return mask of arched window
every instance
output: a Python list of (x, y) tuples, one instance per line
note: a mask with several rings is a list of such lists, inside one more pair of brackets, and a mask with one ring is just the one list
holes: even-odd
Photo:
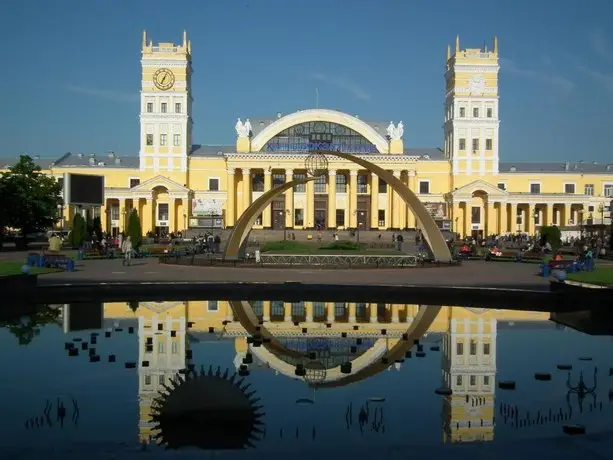
[(266, 143), (262, 150), (266, 151), (295, 152), (307, 152), (313, 150), (323, 149), (340, 151), (347, 153), (377, 153), (377, 147), (359, 133), (342, 125), (330, 122), (314, 121), (316, 122), (307, 122), (295, 125), (281, 132)]

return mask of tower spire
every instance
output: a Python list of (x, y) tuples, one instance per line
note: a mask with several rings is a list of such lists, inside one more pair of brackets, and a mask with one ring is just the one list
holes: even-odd
[(494, 47), (493, 52), (496, 54), (498, 54), (499, 51), (498, 38), (496, 35), (494, 38)]
[(187, 45), (187, 33), (185, 29), (183, 32), (183, 45), (181, 46), (186, 47)]
[(448, 43), (447, 50), (447, 59), (448, 61), (451, 57), (451, 47)]
[(458, 53), (460, 52), (460, 39), (458, 34), (456, 37), (455, 50), (455, 52)]
[(147, 44), (147, 35), (146, 30), (143, 30), (142, 37), (142, 48), (145, 48)]

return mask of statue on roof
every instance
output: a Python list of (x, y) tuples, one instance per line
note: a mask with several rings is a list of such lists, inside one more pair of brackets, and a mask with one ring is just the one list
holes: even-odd
[(392, 137), (393, 140), (401, 140), (403, 136), (404, 132), (404, 126), (402, 121), (400, 121), (396, 127), (394, 131), (394, 135)]
[(248, 134), (248, 136), (251, 135), (252, 130), (252, 126), (250, 122), (249, 118), (247, 118), (244, 124), (245, 129)]
[(247, 122), (243, 123), (240, 118), (238, 118), (235, 127), (236, 132), (239, 138), (245, 138), (249, 137), (250, 129), (251, 131), (251, 126), (248, 119)]
[(393, 122), (392, 123), (391, 121), (387, 128), (387, 134), (390, 140), (401, 140), (403, 136), (404, 132), (404, 128), (403, 123), (401, 120), (396, 127)]
[(387, 134), (390, 139), (393, 137), (395, 129), (394, 123), (391, 120), (390, 123), (387, 128)]

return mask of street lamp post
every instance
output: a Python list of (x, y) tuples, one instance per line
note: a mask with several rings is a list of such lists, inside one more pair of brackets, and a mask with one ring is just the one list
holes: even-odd
[(583, 210), (579, 210), (577, 213), (578, 217), (578, 221), (580, 232), (580, 236), (582, 240), (583, 238)]
[(536, 227), (538, 223), (539, 218), (539, 214), (538, 210), (535, 209), (533, 216), (534, 222), (534, 231), (536, 236), (537, 230), (536, 232)]
[(184, 231), (186, 237), (187, 231), (187, 214), (183, 214), (184, 222)]

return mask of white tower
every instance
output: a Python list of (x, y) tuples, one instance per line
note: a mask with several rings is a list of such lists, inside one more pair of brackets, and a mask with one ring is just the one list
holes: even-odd
[(457, 37), (454, 54), (448, 46), (445, 78), (446, 82), (446, 89), (444, 123), (444, 147), (445, 154), (452, 164), (454, 183), (459, 175), (478, 176), (497, 175), (499, 162), (499, 115), (498, 76), (499, 72), (498, 41), (495, 36), (493, 50), (489, 50), (487, 45), (482, 49), (460, 49), (459, 37)]
[(146, 32), (143, 31), (141, 64), (142, 68), (140, 126), (140, 171), (167, 172), (187, 172), (187, 157), (191, 151), (192, 141), (191, 50), (191, 44), (184, 31), (182, 46), (171, 43), (161, 43), (154, 45), (152, 41), (147, 42)]

